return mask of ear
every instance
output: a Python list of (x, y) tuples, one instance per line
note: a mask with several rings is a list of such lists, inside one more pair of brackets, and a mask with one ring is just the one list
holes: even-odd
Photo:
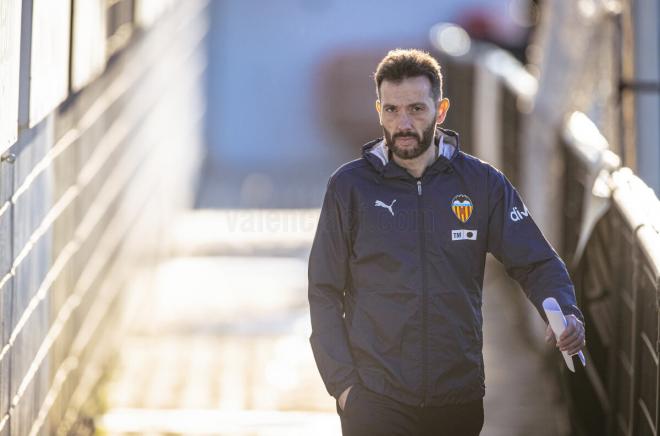
[(382, 109), (380, 100), (379, 99), (375, 101), (375, 107), (378, 114), (379, 121), (382, 127), (382, 119), (381, 117), (382, 113)]
[(443, 123), (445, 119), (450, 106), (450, 101), (446, 98), (442, 98), (438, 104), (437, 111), (437, 117), (436, 122), (437, 124), (441, 124)]

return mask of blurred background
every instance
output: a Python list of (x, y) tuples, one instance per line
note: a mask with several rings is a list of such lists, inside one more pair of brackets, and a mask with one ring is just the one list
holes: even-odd
[(570, 374), (558, 353), (543, 342), (545, 325), (517, 285), (490, 256), (484, 288), (485, 436), (657, 435), (659, 423), (660, 154), (659, 6), (655, 0), (522, 0), (418, 1), (408, 6), (395, 1), (299, 0), (0, 0), (0, 435), (202, 435), (339, 435), (334, 399), (324, 390), (309, 347), (310, 324), (307, 297), (307, 258), (328, 176), (342, 163), (359, 157), (361, 145), (381, 135), (374, 107), (376, 96), (372, 75), (378, 62), (393, 47), (426, 49), (440, 61), (451, 108), (444, 126), (460, 133), (462, 150), (494, 164), (518, 187), (537, 223), (568, 265), (587, 324), (587, 367)]

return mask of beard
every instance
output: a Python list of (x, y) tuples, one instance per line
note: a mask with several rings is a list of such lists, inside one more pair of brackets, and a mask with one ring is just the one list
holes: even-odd
[[(401, 159), (413, 159), (423, 154), (432, 144), (434, 133), (436, 128), (435, 117), (434, 120), (422, 133), (421, 138), (418, 133), (414, 131), (399, 132), (393, 135), (383, 127), (383, 130), (386, 144), (393, 154)], [(412, 147), (401, 147), (396, 144), (396, 138), (413, 138), (417, 140), (417, 144)]]

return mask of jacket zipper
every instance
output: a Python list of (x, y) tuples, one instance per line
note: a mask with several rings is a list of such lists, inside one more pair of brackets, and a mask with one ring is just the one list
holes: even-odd
[(425, 263), (425, 241), (424, 232), (425, 228), (422, 198), (422, 186), (421, 179), (417, 179), (418, 206), (420, 227), (419, 233), (420, 239), (420, 255), (422, 279), (422, 365), (422, 401), (419, 407), (424, 407), (427, 401), (426, 397), (427, 395), (427, 289)]

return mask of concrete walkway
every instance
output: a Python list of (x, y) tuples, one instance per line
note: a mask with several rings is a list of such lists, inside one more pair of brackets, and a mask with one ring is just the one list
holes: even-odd
[[(316, 369), (308, 340), (310, 332), (306, 285), (308, 252), (318, 216), (317, 210), (228, 211), (195, 211), (183, 217), (172, 235), (171, 247), (175, 256), (160, 266), (144, 300), (146, 304), (123, 346), (117, 367), (106, 387), (108, 410), (96, 423), (102, 434), (184, 435), (340, 435), (339, 420), (335, 412), (334, 400), (326, 393)], [(531, 325), (524, 321), (531, 307), (503, 274), (497, 264), (489, 265), (484, 299), (486, 382), (486, 421), (482, 436), (555, 436), (564, 434), (565, 412), (558, 400), (557, 390), (541, 356), (530, 344), (543, 344), (541, 319), (533, 312)], [(145, 284), (135, 283), (135, 292), (143, 292)]]

